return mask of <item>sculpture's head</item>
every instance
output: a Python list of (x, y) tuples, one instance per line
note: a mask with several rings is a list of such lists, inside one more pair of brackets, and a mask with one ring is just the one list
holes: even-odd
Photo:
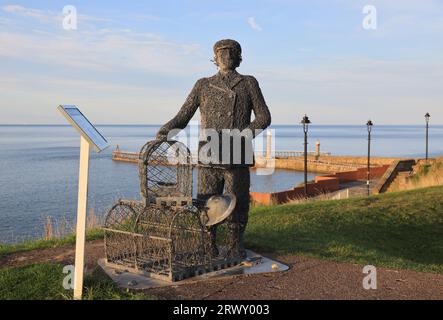
[(229, 39), (222, 39), (224, 40), (217, 41), (214, 46), (214, 52), (215, 56), (214, 58), (214, 62), (222, 71), (233, 70), (239, 66), (242, 60), (241, 51), (241, 46), (237, 41)]

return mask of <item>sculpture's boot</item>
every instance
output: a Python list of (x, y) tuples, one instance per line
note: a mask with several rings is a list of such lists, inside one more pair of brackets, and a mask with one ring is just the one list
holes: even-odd
[(229, 254), (232, 257), (246, 258), (247, 255), (244, 246), (244, 228), (243, 228), (236, 223), (231, 223), (229, 226), (230, 233), (230, 237)]
[(216, 227), (212, 226), (210, 229), (210, 236), (211, 246), (210, 248), (212, 257), (216, 257), (219, 255), (219, 251), (216, 244), (216, 234), (217, 232)]
[(242, 226), (240, 226), (238, 236), (238, 253), (240, 258), (244, 259), (247, 257), (247, 253), (244, 244), (244, 234), (245, 228), (242, 228)]

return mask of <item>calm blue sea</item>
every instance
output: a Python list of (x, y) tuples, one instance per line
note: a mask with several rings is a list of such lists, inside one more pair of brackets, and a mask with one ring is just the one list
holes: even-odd
[[(56, 221), (74, 222), (76, 211), (79, 150), (79, 136), (71, 126), (5, 126), (0, 126), (0, 243), (18, 242), (29, 239), (41, 237), (46, 219), (49, 215)], [(139, 183), (137, 166), (133, 164), (112, 162), (111, 154), (117, 144), (124, 151), (138, 151), (147, 140), (152, 140), (159, 126), (122, 126), (106, 125), (98, 127), (111, 144), (110, 148), (99, 154), (91, 153), (89, 189), (89, 207), (94, 209), (98, 215), (104, 214), (114, 201), (120, 198), (139, 199)], [(401, 156), (420, 157), (424, 155), (424, 130), (422, 126), (378, 126), (373, 128), (373, 156)], [(310, 151), (314, 148), (316, 139), (320, 140), (322, 150), (338, 155), (367, 155), (367, 134), (365, 126), (311, 126), (310, 131)], [(258, 176), (253, 171), (251, 190), (256, 191), (277, 191), (287, 189), (303, 181), (303, 173), (283, 170), (278, 170), (271, 176)], [(302, 150), (303, 138), (301, 128), (297, 126), (274, 126), (276, 150)], [(430, 133), (430, 145), (431, 155), (443, 155), (443, 126), (432, 126)]]

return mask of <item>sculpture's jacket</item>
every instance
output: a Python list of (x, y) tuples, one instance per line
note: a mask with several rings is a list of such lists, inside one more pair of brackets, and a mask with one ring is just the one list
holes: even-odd
[[(227, 80), (223, 78), (220, 72), (211, 77), (199, 79), (176, 116), (160, 129), (159, 135), (167, 135), (171, 129), (184, 129), (199, 107), (201, 115), (201, 129), (203, 133), (203, 140), (201, 135), (199, 146), (199, 161), (201, 165), (228, 167), (228, 168), (250, 166), (254, 165), (252, 146), (252, 138), (271, 124), (271, 116), (257, 81), (253, 76), (243, 75), (233, 71)], [(242, 138), (241, 151), (241, 160), (239, 160), (237, 149), (233, 145), (234, 137), (229, 137), (225, 140), (228, 130), (237, 129), (244, 134), (249, 133), (253, 134)], [(219, 136), (218, 146), (219, 150), (219, 156), (211, 157), (214, 153), (214, 140), (211, 145), (211, 135), (206, 133), (216, 131)], [(229, 141), (230, 148), (226, 149), (226, 144), (222, 141)], [(256, 118), (251, 122), (252, 111)], [(227, 153), (229, 160), (225, 161)]]

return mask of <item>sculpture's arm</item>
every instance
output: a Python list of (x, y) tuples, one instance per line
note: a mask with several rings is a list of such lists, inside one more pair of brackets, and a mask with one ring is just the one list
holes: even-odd
[(157, 134), (157, 139), (162, 139), (166, 138), (170, 130), (175, 129), (184, 129), (192, 118), (199, 106), (199, 100), (200, 88), (202, 84), (203, 79), (201, 79), (196, 82), (191, 92), (188, 96), (185, 102), (175, 117), (168, 122), (160, 128)]
[(269, 110), (266, 104), (262, 93), (257, 80), (253, 76), (248, 76), (249, 88), (251, 98), (252, 102), (252, 107), (254, 112), (255, 118), (248, 127), (252, 132), (254, 137), (271, 124), (271, 115)]

